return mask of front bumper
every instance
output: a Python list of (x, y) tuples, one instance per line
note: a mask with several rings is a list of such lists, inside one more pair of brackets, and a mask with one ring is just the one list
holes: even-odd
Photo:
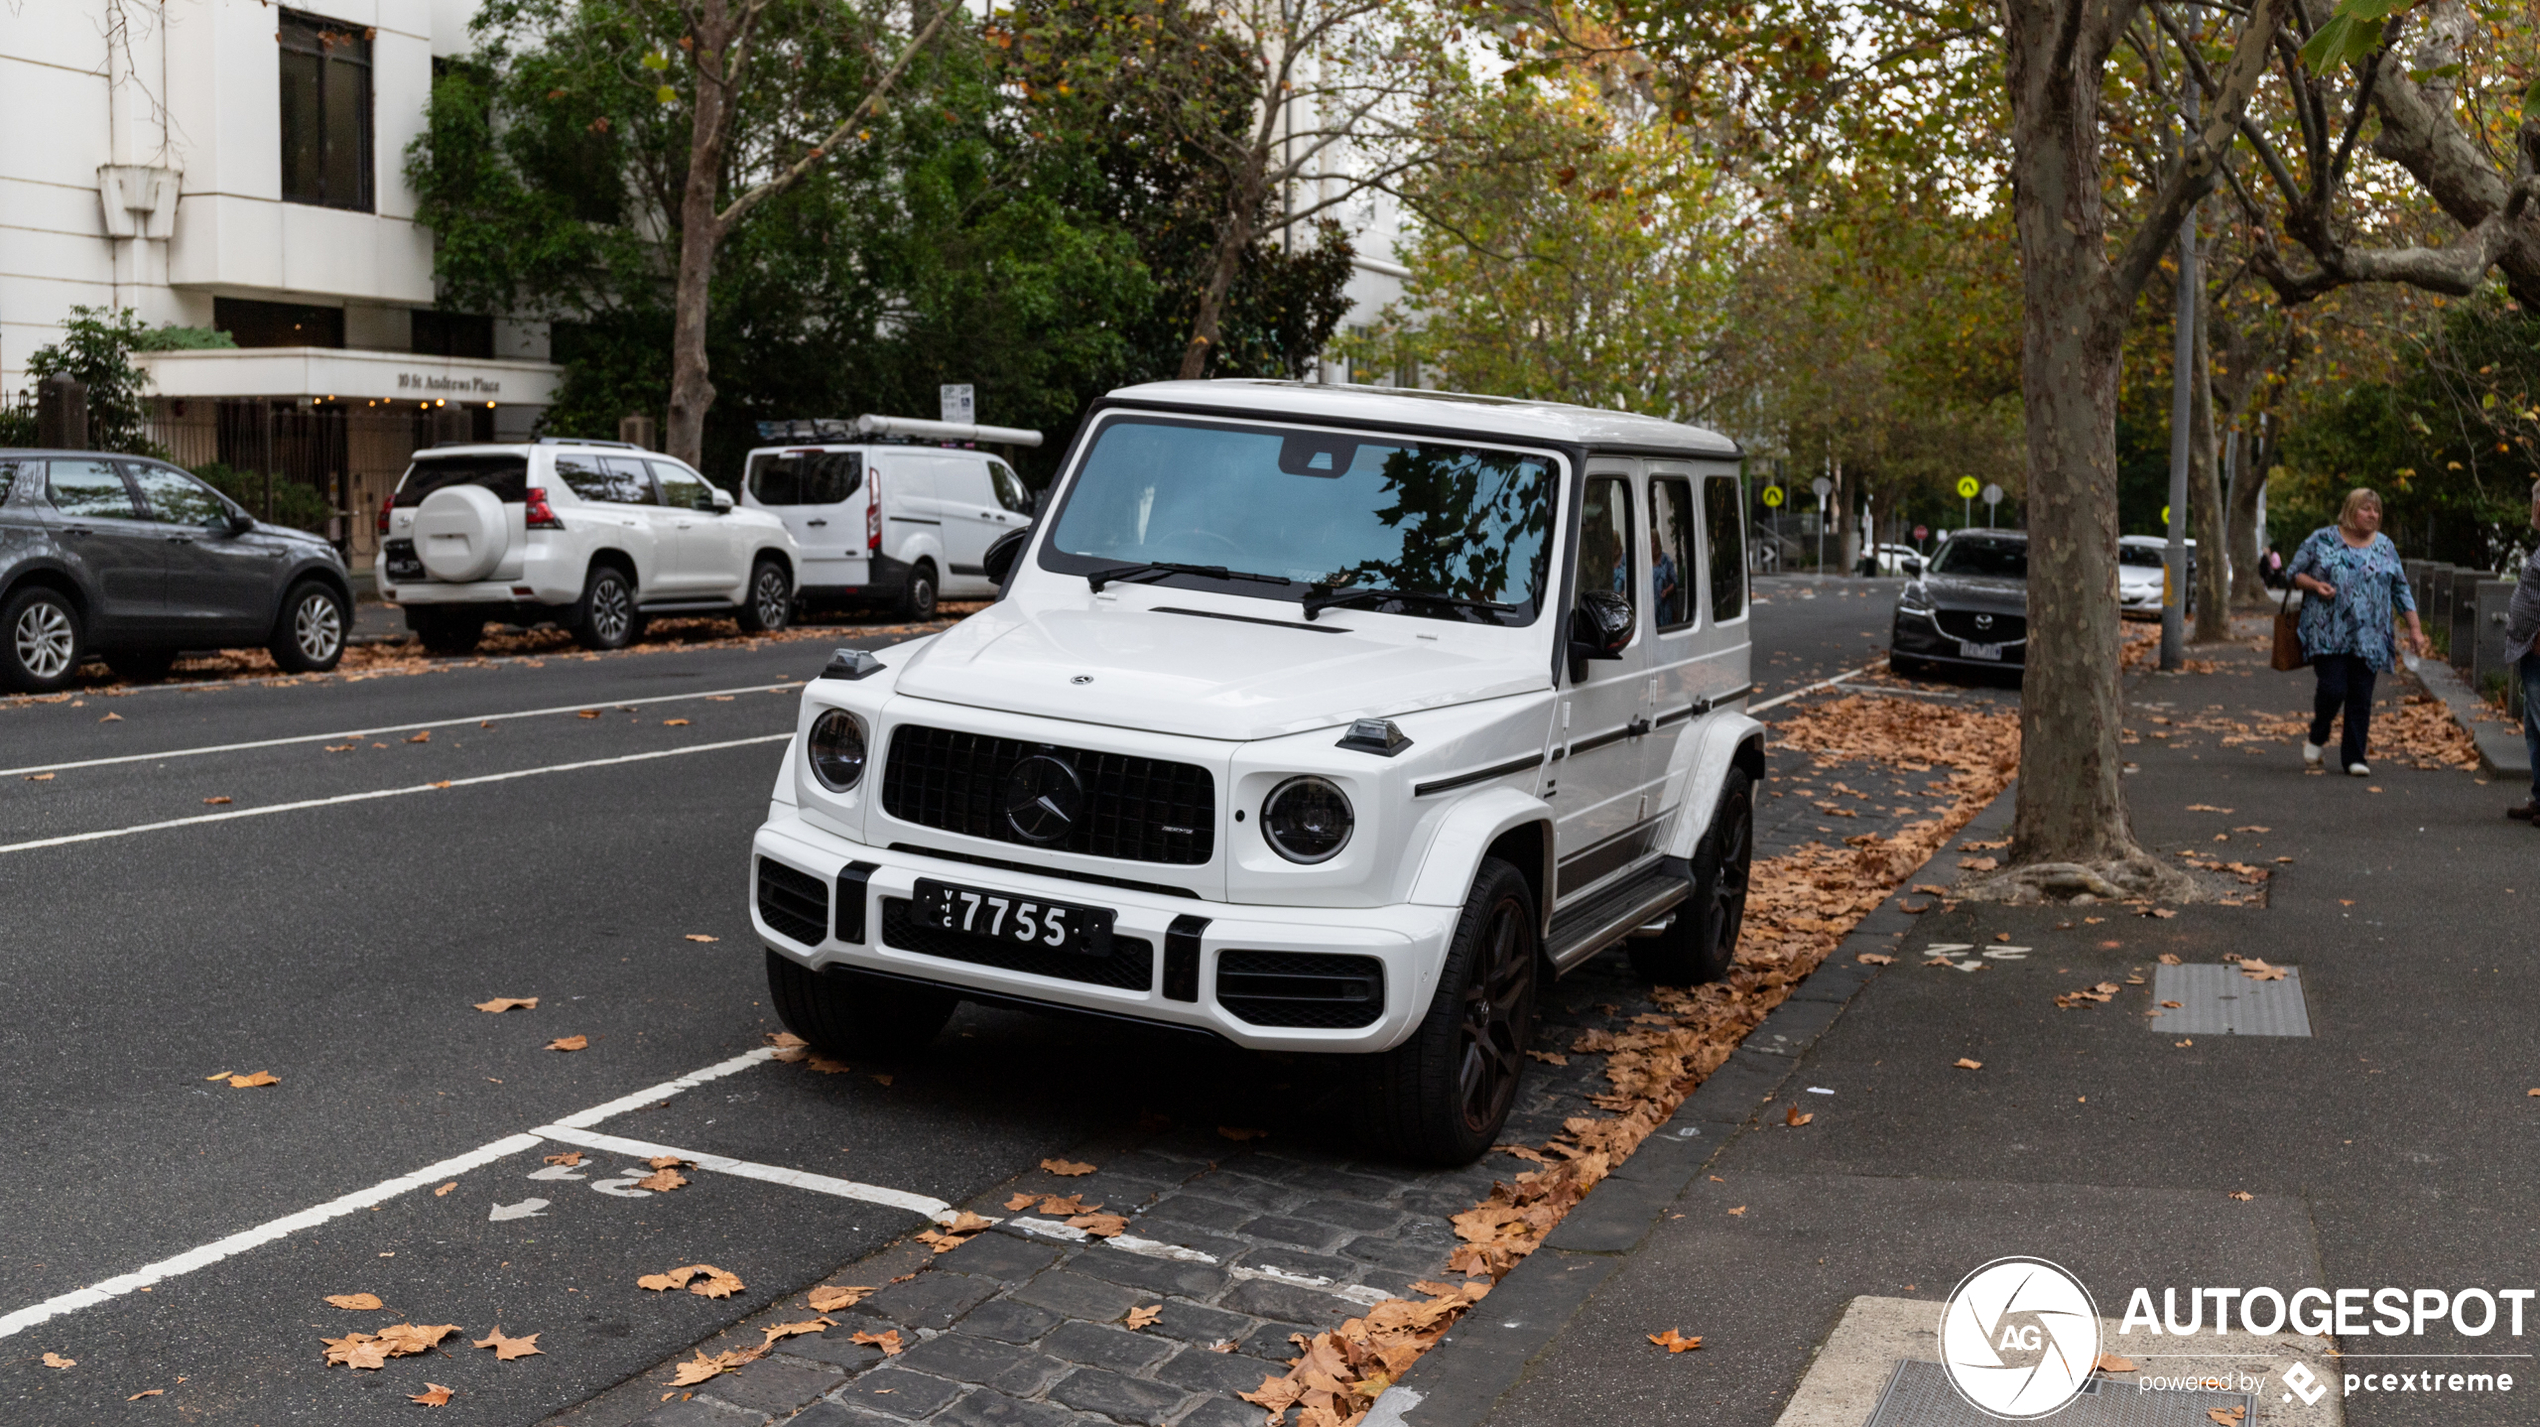
[[(754, 926), (767, 947), (807, 967), (869, 970), (993, 996), (1211, 1033), (1247, 1048), (1326, 1052), (1372, 1052), (1390, 1049), (1407, 1037), (1430, 1003), (1461, 909), (1411, 905), (1350, 909), (1257, 906), (1178, 897), (859, 844), (811, 825), (780, 804), (754, 837), (749, 901)], [(1114, 937), (1145, 940), (1156, 959), (1144, 991), (1093, 984), (918, 953), (886, 944), (884, 901), (911, 898), (920, 876), (1017, 897), (1110, 908), (1116, 914)], [(1335, 1028), (1255, 1024), (1222, 1004), (1217, 993), (1221, 957), (1229, 951), (1366, 957), (1382, 965), (1381, 1011), (1366, 1025)], [(815, 879), (828, 893), (828, 916), (816, 944), (785, 934), (769, 923), (760, 899), (761, 859)], [(841, 875), (853, 863), (871, 867), (863, 882), (863, 940), (839, 940)], [(1168, 936), (1186, 948), (1193, 919), (1207, 923), (1197, 934), (1197, 980), (1193, 989), (1168, 973)], [(1173, 990), (1191, 991), (1193, 999), (1175, 999)]]
[(2002, 657), (1996, 659), (1969, 657), (1965, 652), (1965, 642), (1941, 631), (1930, 612), (1918, 613), (1899, 609), (1893, 621), (1891, 639), (1892, 653), (1910, 658), (1970, 668), (2023, 668), (2025, 661), (2026, 639), (2006, 640), (1998, 645)]

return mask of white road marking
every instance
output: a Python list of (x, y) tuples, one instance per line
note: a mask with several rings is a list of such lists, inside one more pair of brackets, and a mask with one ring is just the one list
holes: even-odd
[[(1076, 1243), (1102, 1243), (1112, 1248), (1147, 1257), (1215, 1265), (1220, 1261), (1214, 1256), (1182, 1246), (1124, 1234), (1098, 1239), (1083, 1230), (1058, 1222), (1017, 1217), (1007, 1221), (1010, 1227), (1035, 1235)], [(1272, 1267), (1233, 1266), (1227, 1272), (1237, 1280), (1262, 1280), (1316, 1289), (1369, 1307), (1394, 1296), (1371, 1285), (1337, 1285), (1326, 1276), (1301, 1274)]]
[(446, 780), (440, 782), (376, 790), (164, 820), (151, 823), (25, 841), (0, 845), (2, 854), (122, 837), (148, 832), (480, 785), (536, 776), (791, 740), (793, 733), (783, 733)]
[(1809, 694), (1835, 686), (1843, 681), (1881, 667), (1886, 661), (1882, 659), (1771, 698), (1749, 704), (1747, 710), (1749, 714), (1761, 712), (1793, 701)]
[(532, 1133), (551, 1140), (633, 1158), (675, 1157), (703, 1169), (901, 1209), (941, 1222), (949, 1222), (957, 1213), (949, 1203), (935, 1198), (814, 1173), (749, 1162), (718, 1155), (554, 1125), (537, 1127)]
[[(1, 1316), (0, 1338), (211, 1264), (419, 1188), (429, 1187), (510, 1155), (542, 1147), (547, 1141), (537, 1134), (514, 1134), (459, 1155), (207, 1244), (165, 1260)], [(552, 1126), (593, 1123), (767, 1061), (775, 1051), (762, 1047), (640, 1092), (575, 1114)]]
[(0, 769), (2, 777), (262, 749), (304, 743), (368, 737), (446, 727), (578, 713), (586, 709), (638, 707), (731, 696), (747, 693), (796, 691), (805, 686), (800, 681), (771, 683), (643, 698), (625, 703), (584, 703), (315, 734), (311, 734)]

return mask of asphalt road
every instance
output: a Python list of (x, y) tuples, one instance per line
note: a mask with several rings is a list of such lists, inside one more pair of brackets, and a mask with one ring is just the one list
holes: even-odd
[[(200, 1424), (367, 1421), (431, 1381), (457, 1388), (469, 1420), (529, 1424), (657, 1364), (716, 1329), (925, 1224), (913, 1201), (965, 1199), (1070, 1146), (1164, 1110), (1198, 1123), (1246, 1123), (1333, 1094), (1325, 1069), (971, 1007), (919, 1062), (829, 1074), (749, 1058), (776, 1027), (746, 909), (746, 856), (805, 680), (828, 643), (449, 665), (417, 676), (169, 687), (0, 708), (0, 958), (9, 1004), (0, 1031), (8, 1190), (0, 1204), (0, 1421), (84, 1424), (169, 1412)], [(1856, 668), (1880, 654), (1895, 581), (1759, 581), (1759, 677), (1768, 696)], [(320, 1339), (406, 1322), (461, 1326), (428, 1362), (375, 1373), (325, 1366)], [(705, 1169), (668, 1194), (633, 1188), (647, 1155), (588, 1145), (592, 1134), (824, 1176), (831, 1192)], [(702, 1261), (734, 1271), (748, 1287), (723, 1300), (637, 1289), (636, 1276)], [(539, 1336), (540, 1355), (505, 1363), (464, 1343), (494, 1330)], [(578, 1116), (585, 1163), (546, 1165), (574, 1142), (526, 1133)], [(537, 1008), (487, 1015), (472, 1002), (537, 996)], [(376, 1293), (384, 1309), (348, 1312), (324, 1299)], [(236, 1089), (218, 1072), (280, 1081)]]

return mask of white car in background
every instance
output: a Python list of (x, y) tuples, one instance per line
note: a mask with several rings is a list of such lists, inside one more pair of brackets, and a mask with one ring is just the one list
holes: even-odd
[(650, 616), (674, 614), (733, 614), (749, 633), (780, 629), (789, 623), (800, 556), (783, 523), (760, 511), (736, 509), (732, 498), (684, 463), (624, 442), (546, 438), (533, 443), (448, 444), (418, 454), (380, 510), (374, 573), (382, 598), (404, 608), (407, 622), (430, 652), (456, 655), (474, 649), (487, 621), (562, 625), (589, 649), (617, 649), (637, 638)]
[(746, 456), (743, 504), (780, 520), (804, 553), (798, 591), (807, 604), (890, 603), (908, 620), (932, 619), (938, 599), (993, 596), (997, 583), (986, 574), (986, 552), (999, 538), (1030, 525), (1033, 500), (1021, 479), (1002, 458), (975, 449), (920, 443), (979, 442), (1037, 447), (1042, 437), (1031, 431), (868, 415), (854, 420), (784, 423), (801, 441), (755, 448)]
[[(2121, 613), (2128, 616), (2158, 617), (2162, 609), (2167, 543), (2164, 537), (2144, 535), (2120, 536), (2118, 551), (2119, 592)], [(2191, 539), (2186, 542), (2190, 572), (2195, 566), (2197, 541)], [(2187, 592), (2192, 607), (2193, 598), (2192, 578)]]

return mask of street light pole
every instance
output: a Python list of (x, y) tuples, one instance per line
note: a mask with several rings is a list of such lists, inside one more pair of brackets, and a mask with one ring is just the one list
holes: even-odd
[[(2186, 539), (2192, 416), (2193, 372), (2202, 283), (2199, 261), (2196, 209), (2191, 204), (2182, 220), (2179, 237), (2174, 349), (2174, 383), (2165, 580), (2159, 665), (2162, 670), (2177, 670), (2183, 662), (2184, 602), (2188, 586)], [(2198, 121), (2199, 107), (2195, 84), (2183, 76), (2182, 91), (2184, 132), (2191, 132)]]

